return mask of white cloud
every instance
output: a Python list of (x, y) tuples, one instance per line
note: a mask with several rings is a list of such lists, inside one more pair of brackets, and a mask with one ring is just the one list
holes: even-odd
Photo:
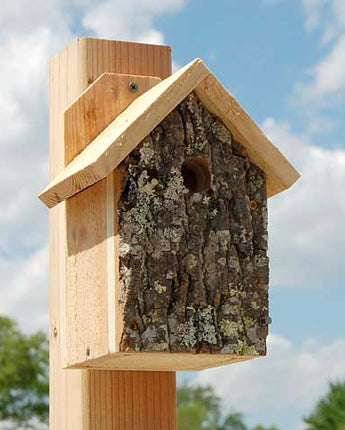
[(2, 197), (0, 203), (0, 233), (1, 239), (0, 252), (7, 254), (20, 254), (37, 249), (46, 241), (47, 232), (45, 218), (46, 212), (37, 199), (37, 193), (47, 181), (48, 137), (47, 88), (48, 60), (56, 39), (48, 27), (38, 27), (35, 31), (25, 34), (13, 32), (0, 47), (0, 68), (2, 72), (2, 78), (0, 84), (0, 124), (2, 131), (0, 138), (0, 166), (3, 179), (0, 184), (0, 192)]
[(8, 0), (1, 1), (0, 29), (1, 35), (6, 39), (10, 37), (14, 34), (29, 34), (35, 31), (41, 27), (48, 27), (59, 32), (55, 36), (60, 39), (63, 34), (69, 33), (68, 25), (70, 24), (70, 16), (64, 12), (64, 1), (56, 0), (30, 0), (29, 4), (27, 0), (18, 0), (14, 1)]
[(333, 3), (334, 13), (337, 18), (339, 25), (345, 28), (345, 2), (342, 0), (333, 0)]
[(305, 26), (307, 31), (311, 31), (317, 29), (322, 32), (321, 41), (323, 45), (330, 44), (327, 48), (327, 52), (307, 71), (308, 77), (304, 82), (297, 82), (293, 96), (294, 100), (303, 105), (304, 109), (307, 105), (314, 113), (318, 107), (329, 104), (333, 104), (338, 100), (344, 100), (343, 92), (345, 88), (345, 2), (342, 0), (301, 0), (305, 13)]
[(304, 104), (313, 103), (326, 104), (330, 102), (333, 103), (337, 99), (344, 100), (345, 80), (345, 35), (342, 35), (335, 43), (330, 52), (313, 67), (310, 72), (312, 78), (310, 82), (301, 84), (300, 82), (296, 87), (295, 96), (297, 102)]
[(343, 239), (345, 235), (345, 200), (341, 198), (345, 183), (345, 151), (341, 149), (330, 149), (314, 146), (306, 135), (293, 135), (289, 123), (280, 123), (272, 119), (266, 119), (262, 125), (265, 131), (294, 165), (301, 174), (301, 178), (292, 188), (269, 200), (269, 251), (271, 258), (271, 285), (292, 285), (305, 286), (326, 285), (334, 283), (340, 284), (345, 276), (345, 251), (343, 245)]
[(0, 308), (0, 314), (12, 317), (19, 322), (24, 331), (29, 332), (44, 328), (46, 331), (48, 327), (48, 247), (44, 246), (28, 256), (17, 258), (0, 258), (0, 269), (2, 286)]
[(0, 233), (1, 239), (0, 250), (1, 256), (30, 254), (44, 245), (47, 239), (46, 212), (37, 199), (37, 192), (46, 184), (48, 176), (48, 64), (49, 58), (71, 40), (73, 36), (67, 25), (69, 20), (63, 11), (62, 3), (58, 1), (32, 0), (29, 8), (26, 0), (12, 2), (6, 0), (2, 6), (0, 18), (0, 67), (1, 71), (0, 92), (0, 166), (3, 179), (0, 184), (1, 199), (0, 204)]
[(187, 0), (163, 0), (158, 2), (154, 0), (133, 0), (124, 2), (119, 0), (111, 1), (107, 0), (97, 4), (89, 8), (82, 21), (85, 28), (93, 31), (99, 37), (109, 37), (149, 43), (160, 44), (164, 44), (164, 34), (154, 26), (154, 20), (160, 15), (179, 11), (187, 2)]
[[(323, 41), (327, 42), (337, 35), (345, 28), (345, 4), (343, 0), (300, 0), (303, 9), (305, 14), (305, 29), (309, 32), (320, 29), (324, 32)], [(327, 33), (330, 37), (327, 37)]]
[(72, 34), (66, 26), (67, 20), (58, 2), (54, 1), (33, 0), (28, 8), (27, 1), (19, 0), (15, 2), (4, 1), (0, 18), (0, 66), (2, 78), (0, 82), (0, 126), (2, 131), (0, 137), (0, 166), (2, 178), (0, 185), (1, 200), (0, 205), (0, 282), (1, 296), (0, 313), (15, 318), (27, 332), (41, 328), (47, 329), (48, 299), (47, 264), (47, 212), (37, 199), (37, 192), (47, 183), (48, 137), (48, 105), (47, 82), (49, 57), (71, 40)]
[(316, 342), (309, 342), (299, 347), (294, 346), (290, 341), (277, 335), (270, 335), (268, 339), (268, 356), (250, 361), (204, 371), (195, 375), (194, 383), (213, 385), (217, 393), (223, 400), (224, 404), (228, 409), (242, 411), (253, 420), (262, 420), (263, 424), (269, 425), (274, 423), (281, 428), (288, 429), (296, 428), (301, 417), (310, 413), (318, 400), (328, 391), (328, 381), (341, 379), (345, 379), (345, 362), (343, 358), (345, 354), (345, 337), (332, 343), (321, 345)]

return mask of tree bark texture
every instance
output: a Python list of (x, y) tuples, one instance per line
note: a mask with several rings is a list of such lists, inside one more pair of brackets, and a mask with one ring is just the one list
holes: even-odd
[(214, 115), (205, 109), (196, 94), (192, 93), (153, 130), (121, 164), (122, 179), (122, 192), (118, 207), (120, 246), (120, 299), (123, 311), (123, 330), (120, 347), (122, 351), (148, 351), (259, 355), (264, 355), (266, 351), (268, 304), (267, 209), (265, 173), (250, 161), (243, 147), (232, 139), (231, 131)]

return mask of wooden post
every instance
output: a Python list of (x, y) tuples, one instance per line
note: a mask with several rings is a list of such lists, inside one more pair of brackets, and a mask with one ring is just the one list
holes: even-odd
[[(90, 430), (94, 429), (107, 430), (141, 430), (176, 429), (176, 384), (174, 372), (141, 372), (94, 370), (63, 370), (61, 365), (64, 361), (65, 327), (66, 316), (63, 311), (65, 300), (65, 264), (66, 242), (65, 201), (50, 210), (50, 426), (50, 430)], [(135, 74), (165, 78), (171, 73), (171, 61), (170, 48), (166, 47), (86, 38), (77, 40), (64, 51), (51, 60), (50, 69), (50, 180), (54, 179), (65, 167), (63, 119), (63, 111), (73, 101), (96, 79), (104, 72)]]

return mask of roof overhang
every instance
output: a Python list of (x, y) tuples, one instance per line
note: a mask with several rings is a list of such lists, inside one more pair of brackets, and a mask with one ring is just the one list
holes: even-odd
[(80, 154), (76, 156), (56, 178), (40, 193), (39, 197), (47, 207), (52, 207), (62, 201), (67, 199), (108, 176), (135, 147), (190, 93), (194, 90), (205, 107), (220, 118), (230, 130), (234, 138), (245, 147), (251, 160), (265, 171), (267, 179), (267, 196), (269, 197), (279, 193), (290, 187), (299, 177), (298, 173), (281, 152), (272, 143), (234, 98), (220, 83), (200, 59), (196, 59), (137, 98), (100, 133)]

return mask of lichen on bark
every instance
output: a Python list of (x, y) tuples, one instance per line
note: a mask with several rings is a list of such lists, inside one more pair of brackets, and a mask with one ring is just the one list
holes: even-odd
[[(245, 354), (265, 354), (267, 330), (268, 300), (267, 216), (266, 181), (264, 172), (250, 161), (244, 148), (232, 138), (231, 133), (217, 117), (205, 109), (196, 94), (192, 93), (159, 124), (130, 154), (120, 166), (123, 179), (121, 195), (118, 205), (118, 226), (120, 241), (120, 300), (123, 310), (123, 331), (120, 346), (121, 351), (150, 351)], [(187, 159), (200, 163), (188, 179), (183, 168)], [(205, 167), (209, 170), (200, 183), (205, 188), (197, 192), (192, 191), (197, 176), (203, 174)]]

